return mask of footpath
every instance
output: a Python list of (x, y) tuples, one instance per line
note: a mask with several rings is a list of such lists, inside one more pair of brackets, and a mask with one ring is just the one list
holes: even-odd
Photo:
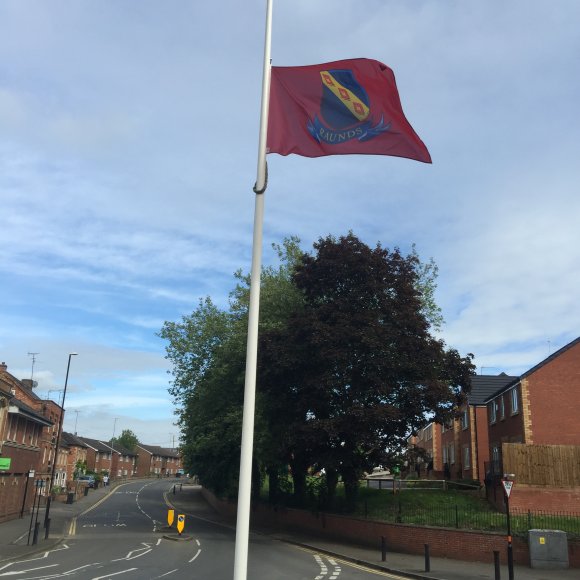
[[(45, 538), (46, 532), (45, 523), (45, 507), (41, 506), (37, 513), (24, 512), (24, 518), (19, 518), (0, 523), (0, 563), (25, 558), (32, 555), (48, 551), (54, 548), (67, 536), (69, 527), (73, 519), (102, 500), (110, 493), (114, 491), (114, 487), (102, 487), (95, 489), (90, 489), (87, 496), (82, 496), (70, 505), (59, 501), (52, 501), (49, 513), (50, 519), (49, 536)], [(39, 522), (37, 544), (33, 546), (35, 524)]]
[[(266, 535), (275, 540), (284, 542), (329, 555), (335, 559), (354, 563), (407, 578), (450, 580), (495, 580), (494, 562), (482, 563), (435, 558), (430, 558), (430, 572), (425, 572), (425, 562), (422, 556), (389, 552), (386, 556), (386, 561), (382, 563), (380, 550), (334, 542), (327, 539), (318, 538), (292, 530), (257, 529), (252, 526), (252, 534)], [(67, 535), (72, 520), (105, 499), (108, 494), (114, 492), (114, 487), (90, 489), (88, 495), (80, 498), (72, 504), (53, 502), (50, 509), (50, 536), (45, 539), (44, 508), (40, 509), (31, 526), (31, 513), (26, 514), (22, 519), (11, 520), (0, 524), (0, 571), (2, 562), (24, 559), (55, 548)], [(228, 521), (212, 509), (203, 499), (200, 486), (183, 483), (177, 478), (173, 494), (172, 480), (167, 480), (168, 485), (167, 502), (179, 513), (185, 514), (187, 518), (199, 518), (210, 520), (233, 530), (236, 522)], [(515, 580), (578, 580), (580, 575), (579, 569), (553, 570), (542, 570), (516, 565), (514, 573)], [(35, 521), (40, 522), (37, 545), (32, 545)], [(508, 580), (507, 565), (501, 565), (501, 579)], [(505, 554), (501, 554), (502, 564), (505, 560)], [(28, 539), (30, 529), (30, 546)]]
[[(287, 530), (262, 528), (251, 525), (252, 534), (266, 535), (273, 539), (302, 547), (317, 552), (326, 554), (338, 560), (350, 562), (380, 571), (390, 573), (405, 578), (447, 580), (494, 580), (496, 576), (493, 560), (488, 563), (454, 560), (443, 558), (430, 558), (430, 572), (425, 572), (425, 556), (390, 552), (386, 553), (386, 560), (382, 563), (382, 555), (379, 547), (375, 550), (367, 547), (341, 543), (324, 538), (317, 537), (295, 530)], [(176, 483), (175, 493), (167, 493), (167, 500), (177, 512), (190, 517), (206, 519), (235, 530), (235, 521), (228, 520), (212, 509), (202, 497), (200, 486)], [(553, 570), (533, 569), (523, 566), (514, 566), (514, 580), (580, 580), (580, 570), (576, 569)], [(507, 555), (503, 552), (500, 556), (500, 579), (508, 580)]]

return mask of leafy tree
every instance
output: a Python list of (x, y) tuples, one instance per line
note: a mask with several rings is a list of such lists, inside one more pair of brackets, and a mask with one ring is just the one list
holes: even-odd
[[(236, 495), (239, 465), (249, 294), (249, 277), (236, 272), (237, 284), (230, 296), (230, 310), (220, 310), (208, 297), (200, 301), (196, 310), (190, 316), (184, 316), (180, 322), (166, 322), (158, 335), (167, 340), (166, 357), (171, 361), (173, 380), (169, 390), (179, 407), (178, 423), (182, 432), (184, 463), (187, 470), (198, 475), (202, 484), (221, 494)], [(283, 264), (279, 268), (269, 267), (263, 269), (261, 284), (260, 330), (277, 327), (288, 313), (295, 310), (294, 302), (301, 297), (289, 280), (294, 256), (300, 255), (297, 238), (289, 238), (283, 245), (275, 247)], [(260, 471), (257, 464), (261, 456), (266, 456), (266, 463), (272, 464), (280, 462), (270, 438), (267, 423), (260, 419), (262, 415), (258, 407), (257, 414), (255, 443), (258, 451), (255, 455), (255, 478), (259, 479)], [(259, 486), (255, 485), (254, 492), (259, 491)]]
[(371, 249), (351, 233), (338, 239), (329, 236), (315, 243), (315, 256), (304, 255), (293, 276), (293, 281), (303, 296), (303, 302), (283, 327), (262, 334), (262, 361), (261, 384), (273, 405), (287, 413), (286, 449), (295, 461), (295, 486), (297, 473), (313, 462), (326, 469), (329, 487), (328, 494), (332, 497), (338, 473), (342, 476), (349, 505), (354, 503), (359, 478), (363, 471), (381, 462), (387, 449), (401, 447), (410, 432), (426, 424), (428, 416), (445, 417), (462, 401), (474, 369), (470, 355), (464, 358), (429, 334), (430, 326), (438, 324), (432, 295), (425, 296), (425, 288), (430, 288), (429, 277), (432, 273), (421, 264), (415, 252), (405, 257), (398, 249), (390, 251), (379, 246)]
[(125, 448), (130, 451), (134, 451), (139, 442), (138, 438), (134, 432), (130, 429), (126, 429), (122, 431), (120, 436), (111, 439), (110, 444), (113, 446), (117, 444)]

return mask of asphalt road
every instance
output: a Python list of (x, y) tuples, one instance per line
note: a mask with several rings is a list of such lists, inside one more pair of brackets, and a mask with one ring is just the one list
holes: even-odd
[[(173, 530), (167, 530), (167, 511), (166, 498), (174, 483), (166, 480), (156, 480), (151, 482), (133, 482), (119, 487), (110, 495), (72, 522), (67, 539), (53, 550), (25, 559), (7, 564), (0, 568), (0, 579), (9, 578), (28, 580), (67, 578), (102, 580), (112, 578), (119, 580), (174, 578), (209, 580), (229, 580), (233, 577), (235, 530), (204, 518), (204, 506), (200, 503), (198, 512), (194, 507), (189, 509), (181, 537)], [(248, 569), (248, 580), (366, 580), (377, 577), (398, 578), (393, 575), (368, 569), (262, 536), (251, 534)]]

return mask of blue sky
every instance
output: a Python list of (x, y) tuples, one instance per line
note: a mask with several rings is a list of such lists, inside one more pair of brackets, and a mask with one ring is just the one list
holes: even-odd
[[(79, 352), (71, 363), (65, 428), (89, 437), (109, 438), (114, 430), (132, 429), (144, 443), (170, 445), (177, 437), (162, 341), (155, 336), (165, 320), (179, 320), (206, 294), (225, 307), (236, 269), (250, 269), (265, 7), (265, 0), (211, 3), (176, 0), (169, 2), (3, 0), (0, 6), (0, 357), (17, 378), (31, 377), (31, 352), (37, 353), (34, 373), (40, 395), (63, 388), (68, 352)], [(440, 270), (437, 298), (446, 320), (441, 336), (461, 353), (474, 352), (479, 372), (520, 374), (580, 334), (579, 286), (580, 80), (580, 2), (501, 1), (275, 0), (272, 54), (274, 65), (304, 65), (362, 56), (381, 60), (394, 70), (406, 116), (431, 151), (433, 166), (397, 158), (345, 156), (316, 159), (270, 156), (264, 232), (264, 262), (274, 260), (269, 244), (297, 234), (307, 250), (319, 236), (353, 231), (366, 242), (409, 250), (414, 242), (422, 259), (434, 258)]]

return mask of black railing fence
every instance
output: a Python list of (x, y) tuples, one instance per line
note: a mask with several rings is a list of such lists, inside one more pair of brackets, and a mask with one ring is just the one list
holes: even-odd
[[(440, 527), (451, 527), (462, 529), (493, 531), (505, 531), (507, 526), (506, 517), (504, 513), (489, 511), (482, 511), (455, 505), (425, 508), (410, 507), (399, 503), (380, 509), (370, 509), (365, 503), (364, 517), (388, 522)], [(510, 509), (512, 534), (525, 535), (531, 529), (545, 529), (566, 531), (569, 536), (580, 536), (580, 514), (574, 514), (565, 512), (549, 513), (538, 511), (527, 511)]]

